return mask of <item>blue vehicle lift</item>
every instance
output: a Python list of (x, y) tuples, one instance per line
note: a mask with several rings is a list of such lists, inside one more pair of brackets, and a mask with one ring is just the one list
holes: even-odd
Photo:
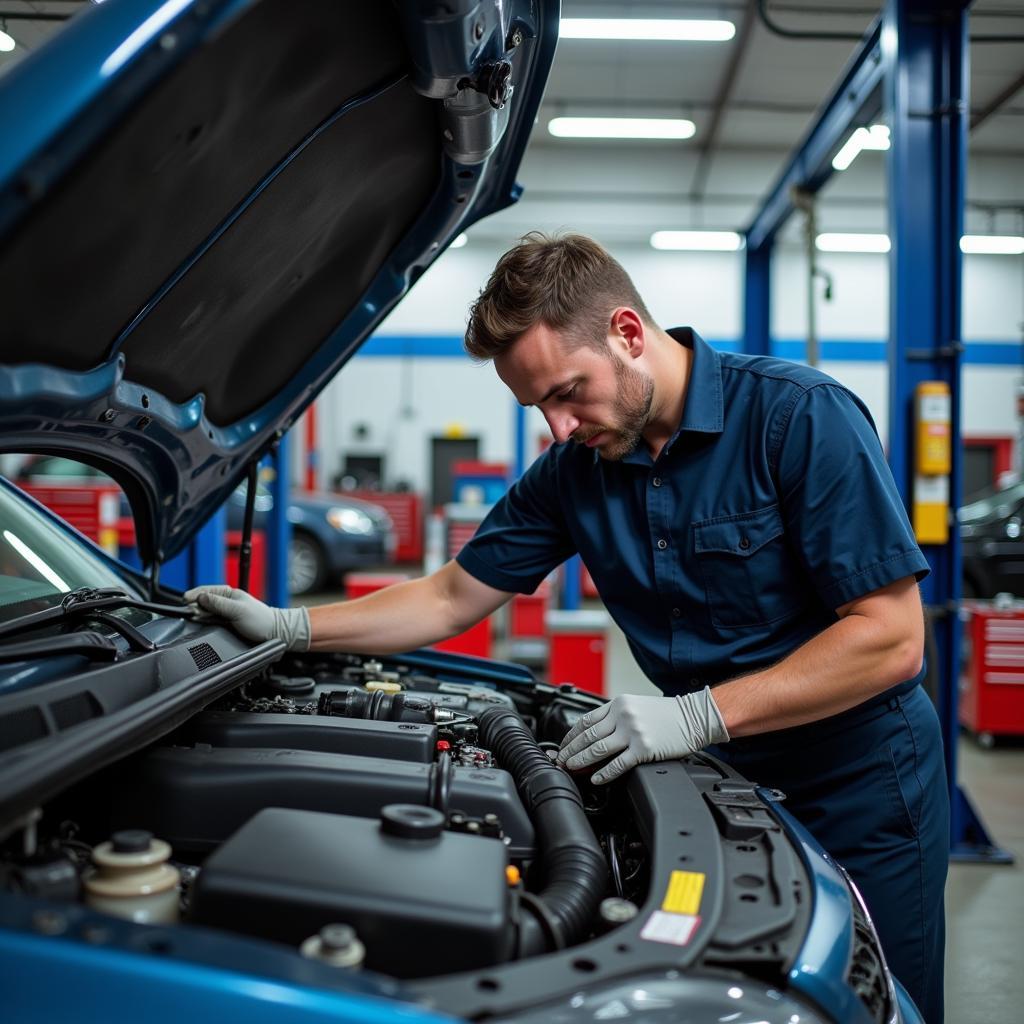
[[(287, 561), (291, 529), (287, 516), (289, 500), (289, 474), (288, 439), (286, 434), (279, 442), (269, 459), (274, 469), (274, 476), (270, 486), (274, 504), (266, 519), (266, 601), (274, 606), (285, 607), (289, 602)], [(183, 590), (202, 584), (224, 583), (226, 540), (226, 511), (222, 507), (199, 531), (192, 542), (179, 555), (163, 564), (160, 577), (162, 582)]]
[[(888, 114), (891, 134), (887, 168), (890, 237), (889, 460), (904, 504), (911, 506), (913, 471), (912, 431), (914, 390), (919, 381), (938, 380), (948, 384), (952, 397), (954, 441), (960, 437), (961, 325), (961, 239), (968, 117), (968, 70), (967, 3), (962, 0), (889, 0), (746, 233), (745, 352), (770, 354), (770, 277), (772, 248), (779, 230), (795, 209), (793, 189), (815, 195), (833, 174), (831, 160), (853, 130)], [(938, 675), (938, 710), (942, 726), (951, 809), (951, 860), (1012, 863), (1012, 856), (995, 845), (957, 780), (960, 559), (960, 538), (954, 525), (947, 544), (921, 546), (932, 570), (920, 587), (933, 624)], [(961, 491), (961, 450), (954, 442), (950, 483), (951, 509), (958, 507)]]

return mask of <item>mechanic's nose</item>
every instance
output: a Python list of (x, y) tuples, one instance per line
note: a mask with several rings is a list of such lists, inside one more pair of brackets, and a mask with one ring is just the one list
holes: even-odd
[(578, 429), (580, 422), (577, 418), (567, 413), (552, 413), (544, 412), (545, 418), (555, 441), (562, 444), (569, 439), (574, 431)]

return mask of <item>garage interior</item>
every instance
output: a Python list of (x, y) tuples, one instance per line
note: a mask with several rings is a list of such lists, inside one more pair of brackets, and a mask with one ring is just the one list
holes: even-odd
[[(517, 405), (488, 365), (475, 365), (462, 350), (467, 311), (500, 255), (527, 231), (587, 233), (602, 242), (632, 275), (659, 325), (690, 325), (721, 351), (773, 354), (819, 367), (858, 394), (869, 408), (908, 506), (928, 503), (914, 491), (915, 425), (904, 415), (922, 385), (938, 382), (952, 398), (950, 457), (938, 526), (923, 517), (920, 537), (934, 570), (923, 590), (933, 632), (935, 698), (954, 748), (946, 757), (960, 790), (947, 892), (946, 1019), (953, 1022), (1017, 1020), (1024, 997), (1020, 952), (1024, 936), (1024, 653), (997, 685), (985, 683), (990, 651), (978, 623), (1024, 620), (1023, 494), (1015, 492), (1024, 459), (1024, 4), (1010, 0), (977, 0), (965, 10), (969, 44), (963, 66), (952, 34), (934, 46), (908, 29), (905, 51), (887, 50), (878, 5), (862, 0), (669, 0), (634, 3), (564, 0), (558, 53), (520, 173), (522, 199), (461, 233), (296, 423), (262, 471), (251, 592), (273, 604), (320, 604), (353, 597), (439, 567), (473, 534), (489, 507), (551, 441), (541, 413)], [(658, 692), (642, 676), (577, 557), (530, 598), (442, 649), (523, 661), (553, 683), (570, 682), (603, 695)], [(0, 0), (0, 78), (90, 4), (72, 0)], [(219, 512), (193, 550), (164, 566), (163, 581), (181, 586), (238, 579), (239, 508)], [(82, 527), (61, 489), (92, 470), (4, 454), (0, 471)], [(82, 528), (130, 564), (135, 556), (132, 522), (116, 506)], [(372, 534), (390, 516), (391, 539), (331, 558), (322, 531)], [(679, 18), (715, 26), (704, 40), (671, 38)], [(946, 119), (922, 117), (919, 102), (933, 103)], [(966, 142), (966, 153), (944, 130), (951, 122)], [(898, 101), (891, 82), (901, 82), (912, 98)], [(924, 197), (919, 205), (900, 201), (910, 190)]]

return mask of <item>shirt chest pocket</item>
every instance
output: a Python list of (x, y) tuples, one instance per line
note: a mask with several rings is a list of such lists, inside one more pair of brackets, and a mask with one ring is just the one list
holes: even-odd
[(802, 573), (794, 562), (784, 536), (784, 527), (778, 505), (722, 519), (712, 519), (694, 524), (695, 552), (701, 569), (710, 616), (715, 626), (735, 628), (762, 625), (796, 615), (806, 604), (806, 590), (801, 584)]

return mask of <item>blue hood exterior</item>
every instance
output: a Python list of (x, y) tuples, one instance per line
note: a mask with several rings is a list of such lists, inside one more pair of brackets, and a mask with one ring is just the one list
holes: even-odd
[(444, 6), (410, 1), (352, 3), (317, 0), (109, 0), (84, 12), (0, 82), (0, 282), (0, 436), (4, 451), (60, 453), (95, 465), (118, 480), (132, 504), (143, 563), (166, 560), (180, 551), (244, 476), (249, 463), (267, 453), (456, 234), (519, 197), (515, 180), (555, 50), (558, 0), (456, 0)]

